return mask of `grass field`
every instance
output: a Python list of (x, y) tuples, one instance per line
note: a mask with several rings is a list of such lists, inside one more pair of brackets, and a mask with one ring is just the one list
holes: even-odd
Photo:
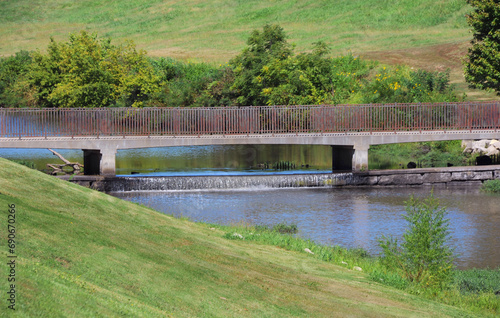
[(16, 265), (15, 269), (16, 315), (7, 309), (6, 297), (2, 297), (0, 317), (86, 317), (105, 316), (128, 317), (293, 317), (341, 317), (350, 316), (381, 317), (443, 317), (472, 316), (460, 309), (420, 298), (374, 283), (364, 273), (317, 259), (305, 252), (292, 252), (275, 246), (242, 240), (227, 240), (222, 229), (167, 216), (147, 208), (60, 180), (0, 158), (0, 204), (2, 208), (2, 241), (0, 274), (2, 278), (1, 289), (6, 294), (8, 286), (7, 278), (10, 268), (5, 264), (10, 254), (5, 246), (7, 242), (8, 205), (15, 205), (15, 245)]
[(76, 2), (63, 0), (37, 1), (20, 0), (12, 1), (0, 1), (0, 55), (11, 54), (22, 49), (44, 49), (51, 35), (58, 39), (66, 39), (69, 32), (74, 32), (84, 29), (118, 40), (131, 39), (154, 55), (181, 57), (192, 57), (219, 62), (226, 61), (242, 49), (250, 32), (268, 23), (278, 23), (289, 33), (290, 39), (301, 49), (309, 48), (312, 42), (320, 40), (327, 42), (337, 54), (349, 51), (357, 53), (425, 46), (446, 43), (467, 41), (470, 37), (464, 15), (469, 9), (463, 0), (414, 0), (386, 1), (371, 0), (355, 1), (346, 0), (332, 1), (323, 0), (309, 1), (243, 1), (215, 0), (163, 1), (159, 0), (143, 1), (103, 1), (85, 0)]

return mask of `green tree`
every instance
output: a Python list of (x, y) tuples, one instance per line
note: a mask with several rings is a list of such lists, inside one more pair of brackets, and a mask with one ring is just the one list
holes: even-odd
[(38, 51), (33, 54), (33, 65), (29, 74), (30, 81), (37, 92), (37, 96), (41, 106), (50, 107), (95, 107), (118, 106), (141, 106), (145, 100), (159, 89), (159, 80), (146, 57), (145, 52), (136, 50), (135, 45), (131, 42), (118, 46), (112, 45), (110, 39), (99, 40), (96, 35), (82, 31), (78, 34), (71, 34), (67, 43), (59, 43), (52, 39), (46, 55)]
[(391, 237), (384, 237), (378, 242), (383, 250), (383, 254), (381, 258), (382, 262), (388, 269), (397, 271), (408, 281), (424, 287), (440, 285), (446, 283), (451, 277), (453, 266), (453, 251), (450, 247), (446, 245), (449, 235), (448, 227), (450, 222), (445, 217), (447, 211), (443, 208), (439, 208), (439, 201), (432, 195), (422, 201), (417, 199), (412, 196), (406, 204), (406, 213), (404, 217), (408, 226), (403, 236), (403, 242), (398, 245), (398, 240)]
[(467, 58), (465, 62), (465, 78), (470, 87), (489, 90), (493, 90), (500, 95), (500, 1), (496, 0), (467, 0), (467, 3), (471, 5), (474, 9), (472, 13), (467, 16), (467, 20), (469, 24), (473, 29), (473, 38), (471, 42), (472, 46), (468, 51)]
[(254, 30), (247, 41), (247, 46), (240, 54), (229, 62), (233, 66), (235, 78), (231, 89), (237, 94), (236, 103), (239, 105), (266, 105), (266, 97), (262, 95), (262, 90), (269, 86), (275, 86), (274, 83), (263, 81), (262, 74), (264, 67), (272, 61), (275, 63), (285, 60), (292, 55), (292, 47), (287, 43), (284, 29), (277, 25), (265, 25), (262, 32), (258, 30)]
[(0, 107), (24, 107), (33, 105), (35, 101), (27, 80), (27, 76), (32, 60), (29, 51), (21, 51), (12, 56), (0, 59)]

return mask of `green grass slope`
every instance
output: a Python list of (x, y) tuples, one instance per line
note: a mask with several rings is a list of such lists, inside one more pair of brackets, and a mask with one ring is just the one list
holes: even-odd
[(86, 29), (117, 40), (132, 39), (141, 47), (156, 55), (178, 57), (195, 57), (208, 61), (225, 62), (243, 48), (252, 29), (259, 29), (267, 23), (278, 23), (289, 33), (292, 42), (296, 43), (299, 50), (309, 49), (312, 42), (322, 40), (328, 43), (337, 54), (350, 50), (356, 53), (381, 50), (388, 50), (467, 41), (470, 37), (464, 14), (470, 10), (464, 0), (407, 0), (391, 1), (369, 0), (354, 1), (350, 0), (257, 1), (211, 0), (166, 1), (160, 0), (141, 1), (137, 0), (123, 1), (114, 0), (106, 1), (85, 0), (79, 1), (55, 0), (44, 1), (36, 0), (0, 0), (0, 55), (9, 55), (21, 50), (45, 49), (51, 35), (60, 40), (66, 40), (68, 33)]
[(222, 237), (224, 233), (207, 225), (176, 219), (147, 208), (51, 177), (0, 158), (1, 256), (0, 276), (1, 280), (0, 289), (5, 296), (9, 288), (7, 280), (10, 269), (6, 264), (10, 253), (7, 248), (8, 205), (16, 204), (16, 248), (16, 312), (7, 309), (8, 303), (4, 296), (0, 302), (0, 317), (94, 317), (98, 316), (121, 317), (275, 317), (295, 316), (310, 317), (431, 317), (464, 316), (463, 312), (455, 308), (424, 300), (372, 282), (362, 272), (352, 271), (315, 259), (306, 253), (293, 252), (253, 242), (229, 240)]

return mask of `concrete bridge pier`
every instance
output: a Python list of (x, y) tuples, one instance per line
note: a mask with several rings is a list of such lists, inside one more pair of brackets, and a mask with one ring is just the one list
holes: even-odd
[(352, 167), (353, 171), (359, 172), (360, 171), (368, 171), (368, 153), (369, 145), (363, 144), (355, 144), (354, 147), (354, 153), (352, 159)]
[(117, 150), (112, 148), (104, 148), (102, 149), (83, 149), (84, 155), (84, 175), (116, 175), (116, 154)]

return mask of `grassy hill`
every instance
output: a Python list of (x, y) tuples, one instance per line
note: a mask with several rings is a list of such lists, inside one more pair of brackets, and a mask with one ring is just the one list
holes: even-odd
[(404, 64), (432, 71), (451, 69), (451, 81), (474, 100), (497, 98), (492, 94), (468, 89), (463, 77), (462, 58), (466, 54), (471, 35), (464, 15), (472, 9), (462, 0), (409, 0), (391, 1), (369, 0), (356, 1), (346, 0), (330, 1), (326, 0), (280, 1), (240, 1), (216, 0), (164, 1), (160, 0), (142, 1), (101, 1), (87, 0), (79, 1), (53, 0), (46, 1), (20, 0), (0, 1), (0, 56), (6, 56), (22, 50), (45, 50), (51, 36), (60, 41), (67, 40), (69, 33), (84, 30), (111, 37), (115, 42), (131, 40), (154, 56), (163, 56), (209, 62), (224, 63), (241, 51), (251, 31), (269, 23), (278, 23), (286, 30), (291, 42), (296, 44), (298, 51), (309, 50), (313, 42), (323, 40), (332, 48), (334, 56), (349, 52), (388, 64)]
[(68, 33), (83, 30), (96, 31), (101, 35), (109, 36), (117, 40), (131, 39), (154, 55), (192, 57), (219, 62), (226, 61), (242, 49), (251, 30), (260, 28), (267, 23), (278, 23), (287, 31), (292, 42), (296, 43), (299, 49), (309, 48), (311, 43), (320, 40), (327, 42), (339, 54), (349, 50), (358, 53), (382, 50), (390, 50), (447, 43), (459, 43), (467, 41), (470, 37), (464, 15), (470, 10), (463, 0), (411, 0), (389, 1), (372, 0), (354, 1), (346, 0), (330, 1), (326, 0), (304, 1), (240, 1), (218, 0), (164, 1), (160, 0), (142, 1), (103, 1), (85, 0), (76, 2), (61, 0), (38, 1), (26, 0), (0, 1), (0, 55), (8, 55), (23, 49), (45, 48), (50, 36), (60, 39), (66, 39)]
[(16, 254), (16, 316), (7, 307), (6, 296), (1, 301), (0, 317), (93, 317), (97, 316), (136, 317), (278, 317), (291, 316), (314, 317), (358, 316), (375, 317), (432, 317), (465, 316), (464, 312), (456, 308), (425, 300), (372, 282), (362, 273), (316, 259), (309, 254), (289, 251), (276, 247), (243, 240), (229, 240), (224, 238), (224, 232), (211, 226), (173, 218), (144, 207), (85, 188), (76, 186), (0, 158), (0, 205), (2, 209), (2, 241), (0, 275), (4, 278), (1, 287), (5, 296), (8, 286), (6, 278), (10, 269), (6, 264), (10, 253), (6, 248), (7, 238), (8, 205), (15, 204)]

